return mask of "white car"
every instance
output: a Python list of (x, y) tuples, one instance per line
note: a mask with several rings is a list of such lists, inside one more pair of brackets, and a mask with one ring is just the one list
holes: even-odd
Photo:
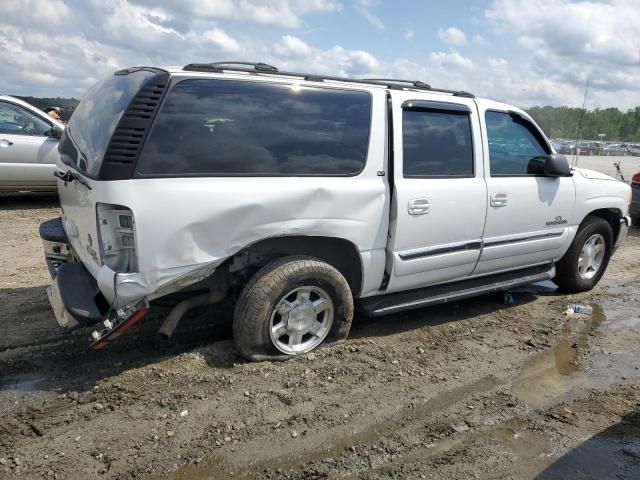
[(57, 183), (54, 175), (56, 162), (59, 158), (58, 149), (58, 143), (64, 129), (64, 124), (55, 120), (39, 109), (19, 99), (8, 96), (0, 96), (0, 191), (56, 191)]
[(160, 330), (169, 337), (183, 313), (195, 305), (214, 302), (237, 293), (233, 330), (238, 351), (248, 359), (285, 358), (309, 352), (320, 345), (344, 340), (349, 331), (355, 308), (369, 315), (380, 315), (455, 300), (551, 278), (565, 291), (575, 292), (593, 289), (629, 227), (630, 186), (605, 175), (582, 169), (571, 169), (565, 157), (556, 154), (540, 129), (523, 110), (458, 91), (437, 89), (423, 83), (394, 80), (362, 80), (283, 72), (264, 64), (191, 64), (181, 68), (135, 68), (117, 72), (91, 88), (75, 111), (61, 140), (58, 170), (62, 217), (43, 223), (40, 232), (54, 281), (48, 292), (58, 323), (65, 328), (90, 327), (95, 348), (102, 348), (146, 314), (152, 300), (180, 290), (193, 295), (175, 306)]

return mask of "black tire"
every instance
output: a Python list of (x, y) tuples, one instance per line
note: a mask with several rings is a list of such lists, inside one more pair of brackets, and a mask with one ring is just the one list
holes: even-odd
[(240, 354), (247, 359), (252, 361), (271, 360), (286, 360), (299, 355), (283, 353), (274, 344), (270, 337), (271, 317), (278, 302), (294, 289), (302, 287), (315, 287), (320, 288), (329, 295), (333, 305), (333, 319), (329, 332), (321, 345), (333, 344), (345, 340), (350, 330), (354, 309), (352, 293), (346, 280), (341, 273), (329, 264), (311, 257), (291, 256), (275, 260), (262, 267), (249, 281), (240, 294), (234, 311), (233, 332), (234, 343)]
[[(613, 250), (613, 234), (611, 226), (606, 220), (600, 217), (592, 216), (588, 216), (581, 224), (575, 237), (567, 252), (557, 264), (556, 275), (554, 282), (559, 286), (562, 291), (577, 293), (591, 290), (598, 282), (601, 278), (606, 270)], [(595, 234), (599, 234), (603, 236), (605, 245), (605, 251), (603, 260), (596, 274), (590, 279), (581, 278), (578, 272), (578, 262), (581, 251), (587, 240)]]

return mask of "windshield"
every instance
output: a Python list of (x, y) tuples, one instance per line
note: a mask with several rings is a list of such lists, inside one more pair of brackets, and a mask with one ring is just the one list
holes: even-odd
[(68, 159), (80, 170), (91, 176), (97, 176), (100, 166), (111, 137), (123, 113), (147, 79), (154, 76), (154, 72), (142, 70), (125, 75), (112, 75), (100, 81), (92, 86), (85, 95), (71, 117), (66, 130), (80, 152), (77, 158)]

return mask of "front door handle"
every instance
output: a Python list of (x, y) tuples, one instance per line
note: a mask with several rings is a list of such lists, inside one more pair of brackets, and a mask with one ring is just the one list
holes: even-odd
[(496, 207), (501, 207), (506, 206), (508, 202), (508, 198), (506, 193), (495, 193), (491, 194), (490, 199), (491, 206)]
[(5, 139), (0, 139), (0, 147), (8, 147), (13, 145), (13, 142), (10, 141)]
[(414, 199), (409, 201), (408, 206), (408, 213), (411, 215), (421, 215), (429, 213), (430, 204), (429, 200), (425, 198)]

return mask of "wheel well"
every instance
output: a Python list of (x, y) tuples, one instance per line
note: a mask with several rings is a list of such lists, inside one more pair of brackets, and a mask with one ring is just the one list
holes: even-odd
[(610, 225), (612, 229), (614, 241), (614, 244), (618, 236), (620, 229), (620, 220), (622, 213), (617, 209), (601, 209), (590, 212), (585, 219), (589, 216), (594, 216), (602, 218), (607, 221)]
[(362, 266), (359, 252), (353, 243), (345, 239), (329, 237), (301, 236), (289, 236), (265, 239), (243, 249), (224, 262), (217, 272), (225, 272), (227, 279), (226, 283), (237, 284), (244, 283), (260, 267), (277, 258), (293, 255), (307, 255), (326, 262), (338, 270), (346, 279), (354, 296), (359, 296), (362, 284)]

